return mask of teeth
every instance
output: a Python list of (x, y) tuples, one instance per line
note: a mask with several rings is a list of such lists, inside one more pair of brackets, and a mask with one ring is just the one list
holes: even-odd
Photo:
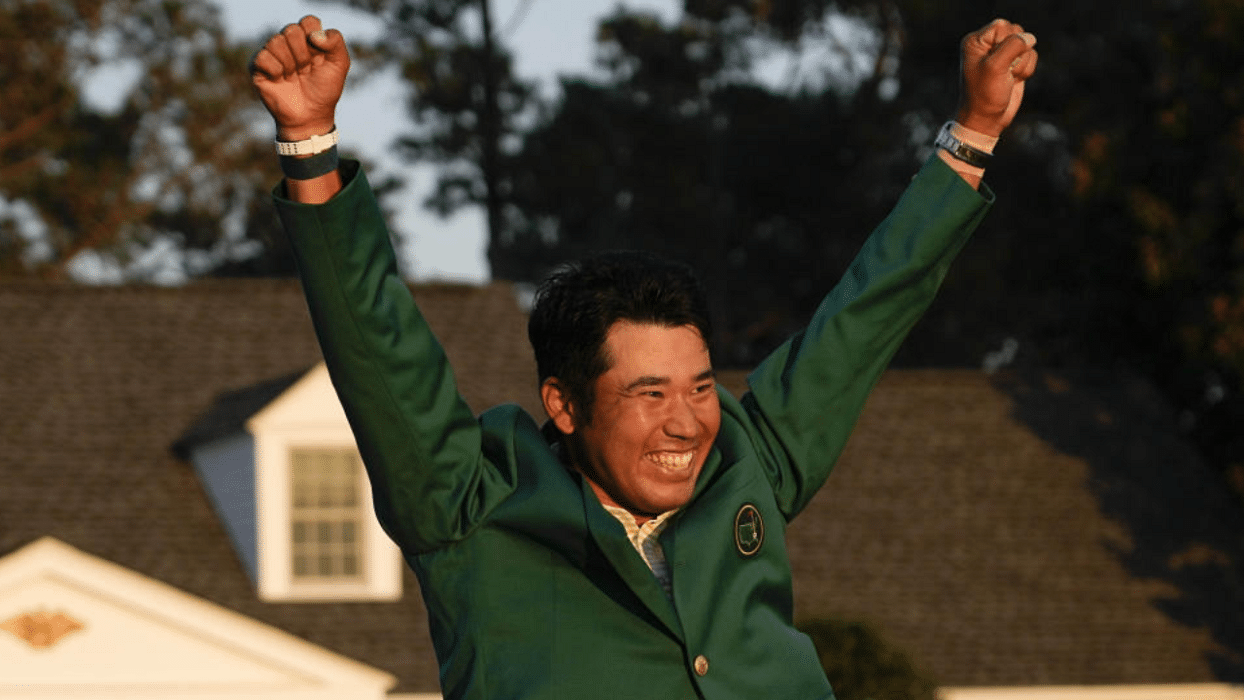
[(675, 453), (665, 452), (660, 453), (649, 453), (648, 458), (665, 468), (677, 470), (683, 469), (691, 465), (694, 452)]

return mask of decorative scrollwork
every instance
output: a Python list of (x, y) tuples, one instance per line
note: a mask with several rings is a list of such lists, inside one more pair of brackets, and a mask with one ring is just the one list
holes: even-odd
[(25, 613), (0, 622), (0, 629), (10, 633), (36, 649), (46, 649), (53, 646), (74, 632), (83, 629), (84, 625), (63, 612), (51, 613), (42, 610)]

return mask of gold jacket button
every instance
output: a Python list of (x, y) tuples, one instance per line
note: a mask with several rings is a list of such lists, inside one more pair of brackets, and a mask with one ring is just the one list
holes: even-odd
[(709, 662), (706, 656), (702, 655), (698, 655), (694, 660), (694, 669), (697, 675), (704, 676), (708, 673), (709, 667)]

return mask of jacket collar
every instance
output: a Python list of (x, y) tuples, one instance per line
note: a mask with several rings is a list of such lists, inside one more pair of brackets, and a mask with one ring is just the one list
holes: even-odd
[[(580, 477), (586, 519), (592, 538), (626, 588), (637, 598), (639, 603), (677, 639), (684, 640), (684, 634), (676, 610), (653, 573), (631, 543), (621, 523), (603, 507), (587, 480)], [(623, 600), (617, 600), (622, 605), (628, 604)]]

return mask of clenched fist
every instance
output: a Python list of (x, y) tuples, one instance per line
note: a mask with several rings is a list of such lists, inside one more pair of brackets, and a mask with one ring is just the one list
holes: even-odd
[(297, 141), (330, 132), (335, 124), (335, 107), (342, 94), (350, 61), (344, 38), (336, 29), (323, 30), (319, 19), (309, 15), (272, 36), (253, 58), (250, 65), (252, 81), (262, 102), (276, 122), (279, 140)]
[(961, 45), (962, 71), (961, 97), (956, 121), (965, 127), (990, 136), (998, 136), (1012, 121), (1022, 101), (1026, 80), (1033, 75), (1037, 65), (1036, 38), (1030, 33), (1026, 33), (1020, 25), (1001, 19), (997, 19), (984, 27), (965, 36)]

